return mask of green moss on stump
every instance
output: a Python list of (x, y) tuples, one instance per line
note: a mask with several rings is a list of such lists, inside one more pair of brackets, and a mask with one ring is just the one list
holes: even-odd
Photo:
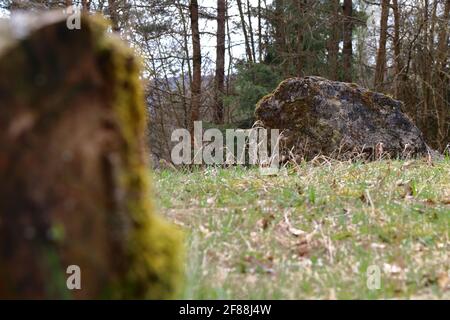
[[(81, 30), (67, 30), (64, 17), (57, 22), (42, 26), (4, 52), (0, 58), (0, 96), (3, 102), (0, 107), (0, 178), (3, 182), (0, 191), (0, 298), (137, 298), (164, 299), (177, 297), (183, 281), (182, 233), (156, 214), (151, 200), (152, 194), (148, 173), (144, 132), (146, 125), (146, 112), (139, 75), (140, 65), (130, 50), (117, 39), (106, 32), (107, 24), (99, 17), (83, 17)], [(66, 267), (72, 264), (80, 265), (82, 273), (82, 290), (69, 291), (66, 287)]]

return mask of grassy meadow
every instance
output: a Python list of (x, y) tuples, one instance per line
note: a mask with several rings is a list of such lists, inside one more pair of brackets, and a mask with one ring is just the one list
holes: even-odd
[(153, 175), (160, 213), (185, 230), (187, 258), (185, 288), (181, 299), (352, 299), (402, 298), (450, 299), (450, 243), (449, 238), (450, 216), (450, 158), (432, 163), (422, 160), (401, 161), (387, 160), (368, 163), (354, 162), (308, 162), (287, 166), (276, 176), (262, 176), (257, 168), (235, 167), (228, 168), (210, 167), (205, 168), (155, 171)]

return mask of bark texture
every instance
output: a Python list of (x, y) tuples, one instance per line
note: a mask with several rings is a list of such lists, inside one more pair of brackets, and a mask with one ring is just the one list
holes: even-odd
[[(181, 234), (156, 215), (152, 204), (147, 165), (144, 131), (146, 127), (144, 102), (139, 79), (139, 64), (133, 54), (115, 37), (106, 35), (106, 25), (99, 18), (83, 16), (80, 30), (68, 30), (64, 16), (55, 18), (56, 13), (46, 13), (39, 20), (45, 25), (31, 28), (26, 36), (9, 45), (0, 55), (0, 201), (0, 298), (173, 298), (182, 280)], [(81, 269), (81, 290), (69, 291), (66, 286), (66, 267), (77, 264)]]
[(352, 81), (352, 71), (353, 49), (352, 45), (353, 33), (353, 5), (352, 0), (344, 0), (343, 11), (344, 18), (343, 39), (343, 49), (342, 53), (343, 57), (343, 80), (350, 82)]
[(382, 0), (381, 5), (380, 31), (379, 45), (377, 53), (376, 66), (374, 80), (374, 86), (377, 90), (381, 89), (384, 81), (384, 77), (386, 66), (386, 47), (388, 27), (389, 7), (390, 0)]
[(215, 86), (214, 98), (215, 104), (215, 122), (218, 124), (222, 124), (224, 121), (224, 108), (223, 99), (225, 92), (224, 82), (225, 80), (225, 32), (226, 6), (226, 0), (217, 0), (217, 31), (216, 54)]
[(189, 9), (190, 13), (191, 27), (192, 37), (193, 57), (192, 55), (193, 63), (193, 76), (191, 88), (191, 116), (190, 129), (191, 135), (193, 138), (194, 122), (200, 120), (201, 89), (201, 84), (202, 80), (201, 71), (201, 66), (202, 62), (200, 41), (199, 22), (199, 8), (197, 0), (191, 0)]

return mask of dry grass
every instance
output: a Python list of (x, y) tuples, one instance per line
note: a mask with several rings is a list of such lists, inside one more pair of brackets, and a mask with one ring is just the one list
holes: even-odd
[[(183, 298), (196, 299), (296, 299), (323, 298), (327, 299), (416, 298), (450, 298), (449, 264), (450, 186), (450, 159), (431, 164), (421, 160), (407, 161), (378, 161), (367, 164), (342, 162), (306, 163), (289, 167), (284, 173), (277, 176), (261, 176), (258, 170), (236, 167), (224, 169), (211, 167), (192, 171), (182, 170), (161, 171), (154, 173), (161, 212), (187, 231), (187, 282)], [(367, 285), (367, 270), (369, 266), (379, 267), (381, 277), (381, 289), (369, 289)]]

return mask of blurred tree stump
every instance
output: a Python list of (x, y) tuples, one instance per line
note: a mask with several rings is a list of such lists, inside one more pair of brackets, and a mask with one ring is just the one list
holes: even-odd
[[(68, 30), (65, 17), (52, 12), (39, 17), (40, 26), (22, 26), (18, 40), (13, 34), (7, 40), (4, 32), (0, 57), (0, 298), (171, 298), (175, 296), (182, 280), (181, 234), (154, 214), (151, 200), (144, 132), (146, 125), (145, 107), (139, 80), (139, 65), (131, 52), (120, 41), (106, 32), (107, 26), (99, 17), (82, 17), (80, 30)], [(72, 264), (81, 268), (81, 290), (69, 290), (66, 285), (67, 269)], [(10, 30), (17, 30), (17, 26), (9, 26)]]

